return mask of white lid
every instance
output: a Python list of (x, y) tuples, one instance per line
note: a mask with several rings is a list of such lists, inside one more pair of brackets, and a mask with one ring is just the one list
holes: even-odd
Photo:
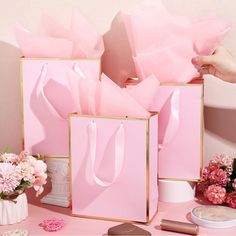
[(223, 206), (199, 206), (192, 209), (191, 214), (191, 215), (193, 222), (201, 226), (209, 228), (225, 228), (232, 227), (236, 226), (236, 209), (231, 208)]

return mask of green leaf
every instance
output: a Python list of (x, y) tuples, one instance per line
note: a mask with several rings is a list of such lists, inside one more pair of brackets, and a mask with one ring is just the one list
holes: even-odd
[(26, 188), (30, 186), (30, 182), (28, 181), (26, 181), (22, 180), (20, 184), (16, 189), (17, 190), (21, 190)]
[(30, 186), (30, 182), (28, 181), (25, 181), (19, 185), (23, 187), (24, 188), (28, 188), (26, 187)]
[(8, 147), (6, 147), (3, 151), (3, 153), (11, 153), (11, 149)]

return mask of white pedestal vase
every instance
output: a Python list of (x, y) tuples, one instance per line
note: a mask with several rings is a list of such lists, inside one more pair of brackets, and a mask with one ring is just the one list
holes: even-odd
[(175, 180), (159, 180), (159, 201), (171, 203), (177, 203), (190, 201), (194, 200), (195, 196), (196, 184), (196, 182)]
[(70, 205), (70, 188), (69, 167), (69, 159), (67, 158), (47, 158), (46, 161), (49, 174), (50, 179), (51, 177), (52, 188), (51, 192), (41, 199), (42, 204), (43, 203), (50, 204), (65, 207), (69, 207)]
[(27, 218), (28, 214), (28, 204), (27, 197), (25, 193), (21, 193), (14, 201), (4, 200), (0, 199), (0, 225), (4, 225), (17, 223)]

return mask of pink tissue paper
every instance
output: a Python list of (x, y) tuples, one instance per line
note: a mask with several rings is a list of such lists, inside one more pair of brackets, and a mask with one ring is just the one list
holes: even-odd
[(82, 58), (99, 58), (103, 54), (104, 50), (103, 38), (87, 20), (85, 17), (80, 14), (78, 10), (74, 10), (72, 15), (70, 27), (71, 28), (67, 29), (55, 20), (50, 17), (46, 15), (42, 15), (40, 25), (40, 31), (36, 33), (33, 33), (25, 29), (25, 28), (18, 24), (15, 26), (14, 31), (17, 42), (22, 51), (24, 57), (37, 58)]
[(195, 77), (200, 76), (197, 70), (191, 62), (192, 58), (198, 55), (208, 55), (213, 53), (218, 45), (223, 39), (229, 30), (231, 24), (227, 21), (214, 16), (202, 18), (193, 18), (182, 16), (172, 16), (163, 5), (161, 0), (145, 0), (131, 13), (123, 13), (123, 18), (131, 49), (136, 71), (138, 77), (142, 80), (151, 74), (153, 74), (159, 79), (161, 83), (188, 83)]

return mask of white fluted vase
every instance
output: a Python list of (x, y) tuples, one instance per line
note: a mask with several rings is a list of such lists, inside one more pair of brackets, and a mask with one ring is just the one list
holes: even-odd
[(28, 204), (27, 197), (25, 193), (22, 193), (13, 201), (6, 200), (0, 199), (0, 225), (4, 225), (17, 223), (27, 218), (28, 214)]

